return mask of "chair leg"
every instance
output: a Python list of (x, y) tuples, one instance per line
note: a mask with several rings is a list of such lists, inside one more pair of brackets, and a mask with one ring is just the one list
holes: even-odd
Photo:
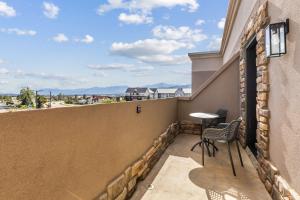
[(214, 146), (215, 142), (213, 139), (212, 143), (213, 149), (213, 157), (215, 157), (215, 144)]
[(242, 158), (239, 146), (238, 141), (239, 140), (236, 140), (236, 144), (238, 152), (239, 157), (241, 164), (242, 167), (244, 167)]
[(194, 145), (193, 146), (191, 149), (192, 152), (194, 149), (197, 145), (201, 146), (201, 142), (198, 142)]
[(211, 157), (209, 146), (209, 140), (207, 140), (203, 139), (203, 143), (204, 143), (206, 147), (208, 152), (208, 156)]
[(235, 177), (236, 175), (236, 174), (233, 161), (231, 152), (230, 148), (230, 144), (231, 143), (227, 142), (228, 151), (231, 164), (232, 168), (232, 170)]
[(201, 144), (202, 150), (202, 166), (204, 166), (204, 141), (202, 139), (202, 146)]

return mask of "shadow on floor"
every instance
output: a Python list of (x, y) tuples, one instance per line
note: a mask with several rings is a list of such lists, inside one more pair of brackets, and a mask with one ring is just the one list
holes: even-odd
[(205, 166), (201, 166), (201, 150), (198, 146), (193, 153), (190, 150), (191, 146), (199, 139), (199, 136), (189, 135), (179, 135), (173, 144), (169, 146), (159, 161), (151, 171), (145, 180), (139, 183), (136, 191), (131, 199), (134, 200), (162, 200), (166, 199), (179, 200), (226, 200), (266, 200), (271, 199), (257, 175), (256, 171), (246, 153), (242, 149), (242, 154), (244, 161), (244, 169), (240, 165), (236, 149), (232, 147), (235, 167), (238, 176), (233, 176), (227, 153), (227, 149), (225, 145), (218, 145), (219, 149), (215, 157), (208, 157), (205, 152)]

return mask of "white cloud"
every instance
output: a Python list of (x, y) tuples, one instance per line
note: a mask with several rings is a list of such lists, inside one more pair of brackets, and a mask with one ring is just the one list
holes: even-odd
[(0, 75), (3, 74), (1, 75), (5, 74), (8, 74), (9, 72), (9, 70), (5, 68), (0, 68)]
[(132, 0), (127, 1), (123, 0), (108, 0), (107, 4), (103, 4), (99, 6), (98, 11), (99, 14), (102, 14), (111, 10), (118, 9), (125, 9), (134, 12), (136, 12), (151, 13), (153, 9), (160, 8), (158, 7), (172, 8), (176, 6), (180, 6), (186, 9), (190, 12), (194, 12), (198, 9), (199, 5), (196, 0), (150, 0), (152, 1), (146, 0), (138, 0), (140, 1)]
[(66, 76), (62, 75), (54, 74), (50, 74), (43, 72), (39, 73), (31, 72), (25, 72), (21, 70), (18, 70), (14, 73), (16, 77), (21, 77), (19, 78), (27, 77), (41, 79), (47, 79), (63, 81), (65, 80), (69, 80), (70, 78)]
[(7, 28), (2, 28), (1, 27), (0, 32), (11, 34), (14, 34), (22, 36), (34, 36), (38, 33), (36, 31), (32, 30), (27, 30), (15, 28), (11, 28), (5, 29)]
[(173, 26), (163, 26), (159, 25), (161, 26), (156, 26), (152, 31), (153, 35), (158, 38), (170, 40), (177, 40), (186, 42), (190, 43), (199, 42), (204, 40), (208, 37), (204, 34), (203, 34), (201, 29), (194, 29), (194, 30), (186, 26), (182, 26), (177, 28)]
[(4, 80), (0, 80), (0, 83), (1, 85), (8, 84), (8, 81)]
[(184, 48), (192, 48), (189, 44), (178, 42), (174, 40), (166, 40), (150, 39), (147, 39), (143, 40), (139, 40), (135, 42), (131, 43), (121, 43), (123, 42), (116, 43), (116, 42), (112, 44), (111, 48), (111, 52), (114, 54), (121, 55), (129, 57), (137, 57), (145, 55), (167, 54), (169, 54), (179, 49)]
[(205, 24), (205, 20), (201, 19), (198, 19), (195, 24), (195, 25), (200, 26), (204, 24)]
[(115, 70), (122, 71), (133, 72), (150, 71), (154, 69), (152, 66), (143, 66), (130, 64), (120, 63), (115, 63), (111, 64), (103, 64), (89, 65), (87, 66), (89, 69), (101, 71), (108, 71)]
[(4, 63), (4, 60), (2, 59), (0, 59), (0, 65)]
[(220, 29), (224, 29), (225, 24), (226, 20), (227, 19), (223, 18), (218, 22), (218, 28)]
[(116, 63), (112, 63), (114, 64), (100, 65), (102, 64), (98, 65), (100, 64), (94, 65), (88, 65), (87, 67), (91, 69), (98, 70), (125, 70), (129, 68), (131, 68), (134, 66), (130, 64)]
[(93, 43), (94, 42), (94, 38), (90, 35), (86, 34), (88, 35), (85, 35), (83, 39), (82, 39), (79, 41), (87, 44)]
[(222, 38), (223, 37), (216, 36), (212, 36), (210, 43), (208, 45), (208, 49), (211, 50), (219, 50), (221, 46)]
[(62, 33), (60, 33), (55, 36), (53, 38), (54, 41), (60, 43), (69, 41), (68, 37)]
[(17, 16), (16, 15), (16, 11), (13, 7), (9, 6), (6, 2), (0, 1), (0, 16), (11, 17)]
[(165, 66), (170, 65), (177, 65), (189, 63), (190, 61), (187, 55), (166, 55), (163, 54), (159, 55), (146, 55), (137, 57), (139, 60), (145, 63), (147, 63), (159, 65)]
[(48, 2), (43, 2), (43, 6), (44, 12), (43, 10), (44, 15), (48, 18), (53, 19), (57, 18), (58, 15), (60, 10), (59, 7), (52, 3)]
[(121, 13), (119, 16), (119, 21), (120, 21), (127, 24), (148, 24), (153, 22), (153, 18), (144, 14), (131, 14)]

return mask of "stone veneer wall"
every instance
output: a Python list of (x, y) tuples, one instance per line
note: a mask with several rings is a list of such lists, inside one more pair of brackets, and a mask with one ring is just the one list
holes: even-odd
[(242, 121), (240, 129), (240, 141), (243, 147), (246, 148), (246, 141), (247, 135), (245, 118), (246, 120), (246, 85), (245, 78), (247, 77), (246, 72), (246, 45), (252, 38), (256, 36), (257, 44), (256, 51), (257, 57), (256, 61), (257, 73), (257, 103), (256, 107), (257, 119), (258, 124), (256, 134), (257, 141), (256, 145), (258, 153), (257, 159), (259, 164), (257, 168), (258, 173), (261, 180), (264, 184), (267, 190), (275, 200), (295, 200), (297, 195), (295, 191), (289, 187), (288, 183), (280, 176), (277, 169), (269, 160), (269, 125), (270, 111), (268, 107), (269, 88), (269, 60), (266, 56), (265, 51), (265, 45), (264, 28), (269, 22), (268, 10), (267, 1), (261, 5), (257, 11), (251, 18), (246, 27), (241, 40), (240, 61), (240, 90), (241, 114), (244, 120)]
[(122, 200), (130, 198), (135, 190), (138, 181), (144, 180), (144, 179), (159, 159), (168, 146), (173, 142), (175, 138), (180, 132), (180, 123), (174, 123), (169, 126), (167, 130), (163, 133), (155, 140), (154, 140), (153, 144), (143, 156), (138, 160), (130, 166), (121, 174), (113, 180), (107, 185), (106, 190), (93, 200)]

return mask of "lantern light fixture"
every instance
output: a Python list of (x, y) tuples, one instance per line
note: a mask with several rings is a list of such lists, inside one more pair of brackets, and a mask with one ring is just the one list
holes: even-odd
[(284, 54), (286, 54), (287, 50), (286, 49), (286, 36), (289, 32), (289, 19), (285, 19), (287, 20), (284, 22), (282, 22), (271, 24), (268, 25), (265, 30), (265, 42), (266, 56), (269, 57), (278, 57)]

